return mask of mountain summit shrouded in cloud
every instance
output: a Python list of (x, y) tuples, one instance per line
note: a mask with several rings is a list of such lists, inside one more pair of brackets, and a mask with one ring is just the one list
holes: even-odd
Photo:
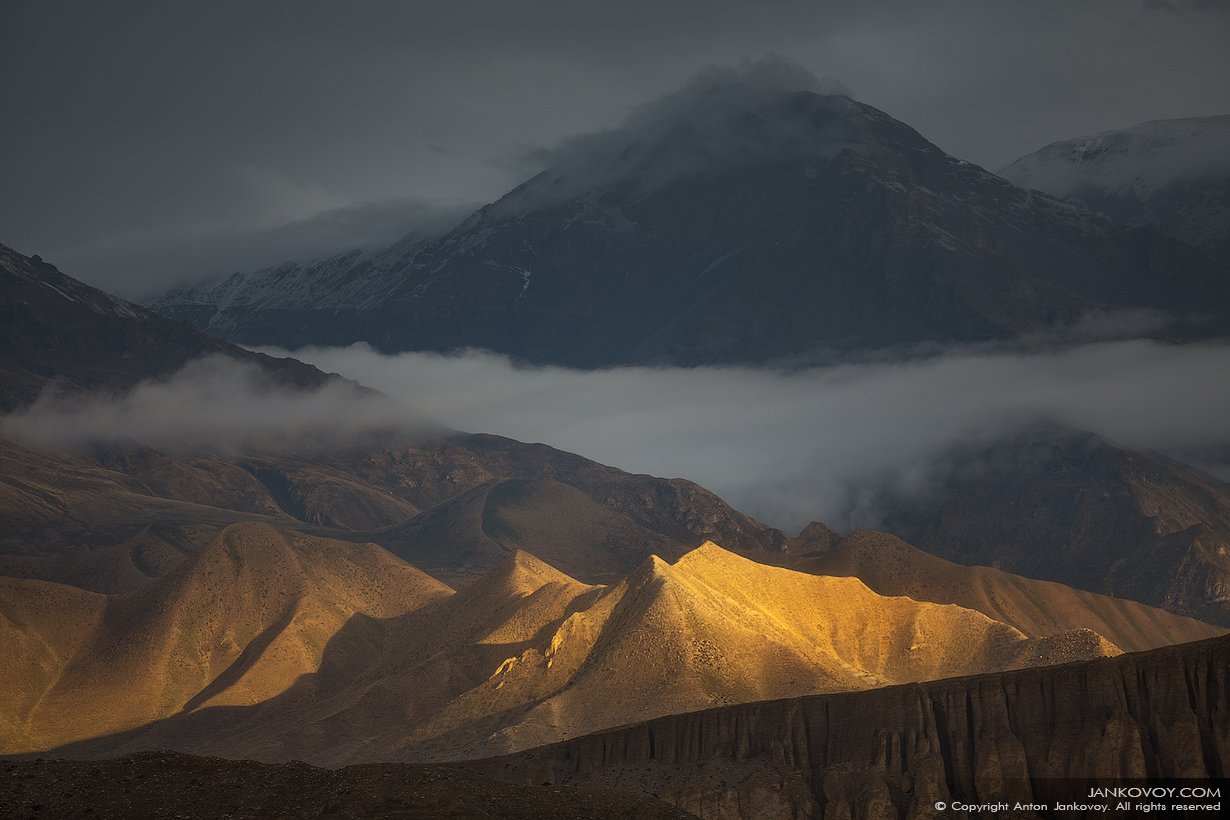
[(1212, 260), (1148, 228), (1129, 231), (1095, 214), (1021, 188), (942, 151), (900, 120), (846, 96), (809, 91), (824, 84), (783, 60), (705, 71), (682, 90), (638, 108), (621, 127), (569, 139), (539, 157), (551, 165), (439, 238), (396, 246), (384, 252), (266, 270), (217, 285), (178, 289), (151, 303), (155, 310), (240, 343), (281, 346), (370, 344), (384, 353), (484, 348), (534, 362), (596, 367), (618, 364), (763, 364), (818, 354), (934, 342), (964, 342), (1027, 337), (1078, 321), (1089, 313), (1150, 310), (1206, 318), (1204, 325), (1169, 328), (1171, 334), (1206, 337), (1230, 322), (1230, 298)]
[[(818, 78), (794, 62), (773, 56), (734, 67), (712, 67), (696, 75), (682, 89), (639, 106), (617, 127), (570, 137), (550, 148), (533, 150), (523, 157), (525, 165), (542, 169), (543, 173), (500, 201), (492, 215), (559, 202), (610, 185), (631, 185), (645, 195), (679, 177), (706, 173), (727, 168), (811, 157), (821, 160), (832, 156), (845, 142), (856, 138), (836, 116), (825, 122), (809, 122), (781, 104), (794, 93), (850, 96), (849, 90), (837, 79)], [(842, 103), (832, 101), (837, 111)]]

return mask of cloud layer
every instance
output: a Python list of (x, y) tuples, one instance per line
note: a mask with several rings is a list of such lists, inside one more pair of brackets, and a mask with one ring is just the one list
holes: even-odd
[(1100, 434), (1126, 446), (1167, 451), (1193, 451), (1230, 442), (1230, 346), (1223, 344), (1175, 346), (1152, 341), (1132, 340), (1085, 344), (1042, 353), (1008, 353), (992, 350), (958, 349), (918, 360), (857, 363), (789, 372), (731, 368), (622, 368), (591, 372), (515, 366), (503, 357), (481, 352), (450, 356), (421, 354), (379, 355), (366, 346), (298, 351), (295, 356), (366, 383), (454, 427), (546, 443), (631, 471), (695, 479), (747, 512), (779, 526), (796, 529), (814, 518), (839, 526), (874, 523), (875, 511), (864, 508), (871, 491), (887, 483), (907, 485), (922, 483), (954, 445), (995, 438), (1031, 422), (1050, 420)]
[(436, 427), (402, 404), (339, 378), (317, 388), (307, 390), (273, 382), (258, 366), (218, 355), (191, 362), (168, 379), (151, 379), (122, 394), (70, 394), (49, 390), (27, 409), (0, 418), (0, 434), (34, 445), (71, 449), (104, 442), (134, 442), (166, 451), (231, 453), (286, 446), (328, 446), (354, 437), (387, 431), (426, 432)]
[(170, 379), (145, 383), (124, 396), (79, 398), (48, 395), (26, 412), (0, 420), (0, 434), (60, 447), (107, 439), (134, 440), (163, 449), (244, 449), (337, 442), (356, 435), (392, 429), (423, 430), (425, 417), (461, 429), (546, 443), (626, 470), (695, 480), (759, 519), (793, 531), (816, 519), (842, 529), (878, 523), (872, 500), (883, 487), (915, 492), (947, 466), (947, 454), (956, 446), (987, 442), (1043, 419), (1095, 432), (1127, 447), (1189, 453), (1225, 446), (1230, 436), (1230, 344), (1171, 345), (1152, 341), (1133, 340), (1089, 343), (1034, 353), (964, 348), (906, 361), (870, 361), (786, 372), (735, 368), (623, 368), (586, 372), (555, 368), (524, 368), (491, 353), (381, 355), (364, 346), (300, 350), (295, 357), (358, 380), (391, 396), (395, 401), (340, 381), (305, 392), (271, 384), (256, 369), (217, 358), (194, 363)]

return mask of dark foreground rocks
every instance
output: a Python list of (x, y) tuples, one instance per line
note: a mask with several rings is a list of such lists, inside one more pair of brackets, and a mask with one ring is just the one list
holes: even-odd
[(693, 816), (651, 797), (634, 792), (501, 783), (477, 774), (449, 767), (427, 767), (396, 764), (354, 766), (341, 769), (322, 769), (299, 763), (268, 764), (156, 752), (103, 761), (70, 761), (62, 760), (0, 761), (0, 816), (6, 820), (80, 818), (126, 820), (245, 818), (467, 818), (559, 818), (563, 820), (672, 820)]

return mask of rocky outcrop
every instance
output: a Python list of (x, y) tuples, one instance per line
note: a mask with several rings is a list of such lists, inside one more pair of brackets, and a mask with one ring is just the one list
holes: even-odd
[(764, 702), (667, 717), (474, 765), (511, 781), (641, 788), (705, 818), (824, 818), (932, 816), (936, 801), (978, 803), (1003, 799), (1045, 802), (1066, 794), (1073, 786), (1053, 778), (1088, 779), (1103, 785), (1130, 778), (1225, 778), (1230, 772), (1230, 638), (1220, 638), (1109, 659), (861, 692)]

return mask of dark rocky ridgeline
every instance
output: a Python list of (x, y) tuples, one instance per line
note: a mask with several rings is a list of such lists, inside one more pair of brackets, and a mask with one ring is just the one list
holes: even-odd
[(763, 702), (678, 715), (475, 764), (477, 770), (513, 781), (643, 789), (705, 818), (900, 817), (932, 816), (936, 801), (981, 803), (998, 799), (1047, 801), (1066, 792), (1050, 778), (1091, 778), (1106, 786), (1127, 778), (1224, 778), (1230, 774), (1230, 638), (1215, 639), (1089, 662), (843, 694)]
[(272, 764), (198, 757), (169, 752), (152, 752), (112, 760), (85, 762), (57, 760), (0, 761), (0, 816), (7, 818), (176, 819), (337, 817), (410, 819), (555, 818), (562, 820), (674, 820), (692, 816), (654, 798), (631, 791), (601, 791), (565, 787), (519, 786), (498, 782), (457, 768), (398, 765), (371, 765), (325, 770), (300, 763)]
[(239, 348), (80, 282), (37, 256), (27, 256), (0, 244), (0, 413), (30, 405), (51, 383), (65, 390), (124, 390), (145, 379), (170, 375), (190, 361), (207, 356), (222, 356), (259, 367), (272, 381), (289, 386), (316, 387), (336, 378), (292, 359), (277, 359)]

